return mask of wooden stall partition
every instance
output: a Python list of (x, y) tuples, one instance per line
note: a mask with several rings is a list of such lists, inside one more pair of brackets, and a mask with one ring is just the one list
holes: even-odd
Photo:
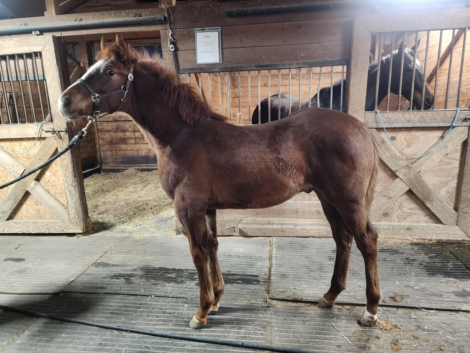
[[(6, 60), (15, 59), (15, 55), (24, 55), (25, 61), (32, 61), (34, 70), (31, 74), (26, 72), (26, 79), (32, 78), (36, 81), (38, 90), (44, 93), (38, 96), (42, 112), (41, 119), (34, 122), (19, 119), (18, 121), (6, 120), (4, 115), (0, 127), (0, 184), (4, 184), (41, 164), (57, 152), (67, 146), (72, 136), (64, 119), (60, 114), (56, 103), (61, 92), (68, 84), (68, 78), (64, 71), (64, 53), (60, 39), (51, 35), (37, 36), (13, 36), (0, 39), (0, 55)], [(0, 191), (0, 233), (81, 233), (90, 228), (91, 224), (87, 216), (86, 202), (83, 193), (83, 184), (80, 162), (73, 149), (48, 166), (15, 184)], [(16, 92), (17, 85), (11, 84), (9, 90), (25, 99), (27, 92)], [(22, 76), (21, 70), (15, 77), (10, 71), (4, 78), (20, 80)], [(25, 113), (33, 115), (34, 110), (23, 103)], [(9, 88), (2, 81), (2, 91)], [(36, 145), (29, 150), (37, 138)]]
[[(406, 110), (382, 112), (383, 125), (376, 112), (363, 112), (364, 119), (379, 147), (381, 161), (379, 179), (371, 212), (372, 220), (379, 230), (384, 227), (404, 227), (406, 233), (416, 238), (433, 238), (437, 232), (440, 239), (468, 239), (470, 233), (465, 215), (468, 211), (468, 186), (470, 182), (467, 148), (468, 144), (468, 109), (464, 105), (456, 120), (455, 126), (440, 144), (456, 114), (455, 101), (444, 108), (442, 95), (431, 86), (433, 92), (436, 92), (434, 111)], [(364, 16), (357, 19), (369, 32), (369, 37), (373, 33), (392, 33), (397, 27), (403, 32), (436, 31), (454, 29), (456, 49), (463, 46), (458, 46), (459, 35), (470, 26), (469, 9), (464, 10), (433, 13), (418, 17), (408, 13), (400, 17), (386, 15)], [(449, 39), (442, 49), (441, 67), (436, 69), (437, 58), (432, 55), (428, 59), (428, 82), (431, 83), (436, 74), (435, 70), (439, 70), (440, 79), (447, 83), (448, 63), (446, 68), (444, 64), (450, 47)], [(430, 37), (431, 47), (436, 45), (434, 36)], [(461, 57), (453, 59), (460, 65)], [(412, 47), (411, 42), (407, 40), (407, 46)], [(418, 56), (423, 49), (417, 48)], [(405, 154), (398, 151), (397, 147), (402, 150)], [(432, 149), (428, 155), (424, 153)], [(388, 136), (383, 127), (387, 128)]]

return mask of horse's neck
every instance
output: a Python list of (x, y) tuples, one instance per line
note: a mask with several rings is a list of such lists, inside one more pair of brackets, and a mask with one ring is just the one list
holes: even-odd
[(176, 107), (171, 107), (154, 95), (148, 93), (155, 92), (154, 88), (155, 84), (149, 76), (142, 72), (140, 73), (136, 70), (135, 76), (134, 93), (131, 98), (132, 104), (130, 114), (142, 132), (145, 138), (158, 155), (161, 150), (169, 146), (185, 128), (187, 124), (183, 122)]
[[(370, 111), (374, 110), (375, 106), (378, 68), (376, 67), (373, 69), (369, 70), (367, 85), (366, 102), (366, 106), (365, 110)], [(388, 82), (388, 76), (390, 61), (385, 61), (381, 63), (380, 79), (378, 95), (377, 107), (382, 100), (386, 97), (388, 92), (387, 88)]]

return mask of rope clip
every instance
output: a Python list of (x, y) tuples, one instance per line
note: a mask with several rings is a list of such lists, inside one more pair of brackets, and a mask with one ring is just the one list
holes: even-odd
[[(93, 113), (93, 116), (89, 116), (88, 118), (88, 122), (85, 127), (81, 130), (83, 133), (83, 137), (86, 136), (88, 127), (94, 122), (96, 121), (96, 118)], [(98, 113), (99, 115), (99, 112)]]

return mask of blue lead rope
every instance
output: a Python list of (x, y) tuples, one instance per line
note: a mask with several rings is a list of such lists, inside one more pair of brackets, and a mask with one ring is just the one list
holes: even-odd
[(375, 111), (379, 118), (384, 131), (388, 139), (397, 150), (402, 154), (408, 157), (417, 159), (429, 154), (439, 147), (444, 141), (449, 134), (455, 126), (455, 123), (459, 114), (460, 110), (461, 109), (457, 108), (455, 116), (450, 126), (443, 136), (442, 137), (440, 141), (429, 150), (426, 152), (418, 156), (415, 156), (409, 155), (402, 151), (393, 141), (390, 137), (387, 131), (379, 110), (375, 110)]

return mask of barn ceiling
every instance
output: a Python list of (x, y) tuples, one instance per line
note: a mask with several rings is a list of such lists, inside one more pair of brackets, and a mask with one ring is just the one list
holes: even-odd
[(28, 17), (43, 16), (45, 11), (45, 0), (0, 0), (0, 19), (5, 19), (23, 17)]

